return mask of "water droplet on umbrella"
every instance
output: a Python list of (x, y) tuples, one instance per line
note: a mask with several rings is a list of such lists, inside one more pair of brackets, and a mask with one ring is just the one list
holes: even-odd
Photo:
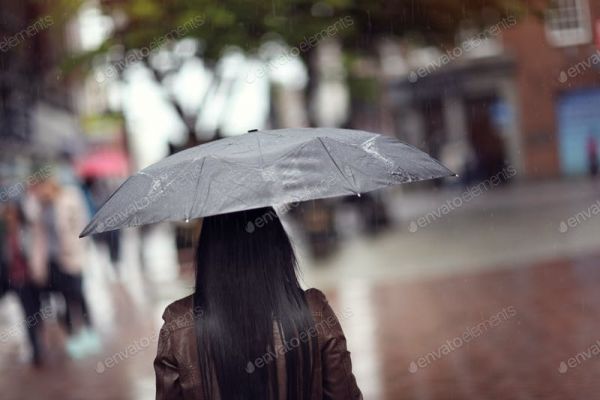
[(185, 220), (186, 223), (189, 223), (189, 220), (191, 219), (187, 218)]
[(359, 193), (357, 193), (357, 197), (359, 197), (360, 199), (361, 195), (360, 193)]

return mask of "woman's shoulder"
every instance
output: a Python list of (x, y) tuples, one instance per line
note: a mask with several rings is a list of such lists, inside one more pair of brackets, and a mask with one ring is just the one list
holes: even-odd
[[(305, 298), (306, 298), (314, 320), (315, 328), (320, 335), (329, 338), (343, 336), (343, 332), (338, 318), (329, 303), (324, 293), (317, 289), (308, 289), (305, 293)], [(346, 311), (341, 314), (341, 318), (346, 318), (352, 315), (350, 311)]]
[(190, 295), (173, 302), (166, 307), (162, 317), (165, 323), (165, 328), (172, 331), (187, 327), (192, 327), (194, 324), (194, 320), (195, 312), (194, 308), (193, 295)]
[(324, 293), (318, 289), (314, 288), (310, 288), (305, 291), (305, 297), (309, 307), (313, 315), (321, 315), (325, 307), (328, 303), (327, 299)]

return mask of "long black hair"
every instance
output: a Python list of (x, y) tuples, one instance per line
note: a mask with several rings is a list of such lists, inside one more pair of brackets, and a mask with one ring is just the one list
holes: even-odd
[[(291, 242), (272, 207), (258, 209), (207, 217), (203, 221), (196, 254), (196, 289), (194, 295), (195, 325), (203, 392), (205, 399), (217, 398), (217, 392), (222, 400), (252, 399), (263, 400), (279, 399), (280, 387), (284, 388), (287, 400), (310, 399), (313, 374), (313, 361), (318, 354), (318, 349), (312, 316), (297, 277), (297, 262)], [(285, 363), (284, 383), (277, 369), (277, 363)], [(277, 343), (275, 337), (276, 332), (282, 340)]]

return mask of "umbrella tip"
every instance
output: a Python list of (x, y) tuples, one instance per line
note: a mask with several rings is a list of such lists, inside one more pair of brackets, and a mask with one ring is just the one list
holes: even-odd
[(88, 236), (91, 230), (89, 224), (81, 231), (81, 232), (78, 237), (80, 238), (84, 238), (84, 237)]
[(253, 129), (246, 131), (249, 133), (256, 132), (259, 130), (257, 129)]

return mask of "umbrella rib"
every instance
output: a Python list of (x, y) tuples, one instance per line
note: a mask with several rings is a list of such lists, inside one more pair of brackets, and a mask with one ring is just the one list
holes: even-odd
[[(206, 161), (206, 157), (205, 157), (203, 158), (202, 159), (202, 163), (200, 167), (200, 170), (198, 174), (198, 179), (197, 177), (194, 193), (195, 195), (198, 191), (198, 189), (202, 175), (202, 173), (205, 161)], [(192, 213), (195, 203), (195, 196), (192, 196), (191, 201), (190, 207), (186, 217), (186, 219), (188, 219), (192, 217)], [(194, 160), (193, 159), (192, 164), (196, 161)]]
[[(330, 138), (328, 139), (342, 146), (348, 146), (353, 148), (354, 149), (359, 150), (364, 152), (364, 149), (360, 146), (356, 144), (342, 142), (334, 138)], [(370, 172), (366, 172), (363, 170), (353, 165), (352, 167), (356, 170), (360, 172), (364, 175), (368, 176), (373, 179), (380, 179), (379, 177), (375, 176), (371, 173)], [(353, 175), (353, 180), (355, 179)]]
[[(222, 183), (222, 181), (217, 181), (216, 179), (212, 179), (208, 181), (208, 186), (203, 200), (201, 203), (202, 207), (200, 213), (197, 215), (204, 215), (205, 204), (209, 201), (207, 201), (211, 194), (211, 189), (213, 182)], [(247, 206), (249, 204), (241, 198), (232, 195), (227, 193), (220, 193), (225, 196), (237, 200)], [(207, 155), (212, 159), (218, 162), (227, 162), (222, 159), (214, 156), (215, 155)], [(234, 165), (234, 163), (228, 163)], [(204, 161), (203, 164), (204, 166)]]
[(354, 186), (343, 173), (339, 166), (331, 154), (329, 150), (323, 141), (321, 137), (317, 137), (318, 140), (322, 146), (325, 150), (334, 166), (335, 166), (338, 172), (346, 183), (351, 187), (351, 191), (356, 194), (360, 194), (359, 193), (355, 188), (354, 190)]
[[(457, 176), (457, 174), (450, 170), (440, 162), (434, 158), (430, 156), (418, 148), (409, 144), (402, 142), (397, 142), (396, 145), (400, 144), (413, 151), (415, 154), (428, 157), (428, 159), (441, 169), (447, 171), (449, 176)], [(350, 146), (358, 149), (362, 149), (362, 147), (351, 143), (344, 143), (339, 141), (335, 139), (330, 139), (342, 145)], [(413, 177), (413, 181), (420, 181), (428, 179), (428, 178), (423, 177), (415, 180)], [(397, 164), (394, 160), (391, 160), (396, 169)], [(383, 139), (391, 139), (386, 136), (382, 136)]]
[[(163, 188), (161, 189), (164, 191), (176, 181), (184, 174), (185, 174), (188, 168), (189, 164), (185, 168), (181, 169), (172, 179), (165, 183)], [(153, 181), (157, 179), (157, 178), (150, 174), (149, 174), (143, 170), (142, 170), (138, 172), (138, 175), (144, 175), (148, 177), (153, 180)]]
[[(208, 155), (205, 157), (209, 157), (215, 161), (221, 163), (226, 164), (229, 169), (232, 170), (235, 168), (245, 168), (246, 170), (250, 168), (254, 169), (256, 168), (237, 162), (228, 160), (212, 155)], [(250, 190), (255, 193), (259, 193), (260, 192), (256, 190), (249, 186), (247, 186), (236, 180), (233, 181), (238, 185)]]
[(205, 205), (211, 193), (210, 193), (212, 185), (212, 180), (209, 180), (207, 189), (206, 194), (204, 197), (204, 201), (201, 204), (201, 210), (200, 214), (201, 216), (204, 212)]
[[(184, 174), (186, 173), (192, 163), (191, 161), (186, 167), (179, 170), (175, 177), (174, 177), (169, 181), (164, 184), (160, 190), (160, 193), (164, 193), (168, 188)], [(149, 174), (143, 170), (141, 170), (135, 175), (140, 176), (145, 176), (149, 178), (154, 182), (157, 178)], [(138, 211), (134, 212), (131, 217), (136, 217), (138, 213)]]
[(257, 143), (258, 150), (260, 155), (260, 165), (262, 171), (264, 168), (264, 159), (262, 151), (262, 148), (260, 140), (258, 131), (256, 131), (254, 136), (255, 136)]
[[(418, 148), (409, 144), (402, 142), (396, 142), (395, 145), (400, 144), (412, 150), (417, 154), (423, 154), (428, 155)], [(331, 140), (341, 145), (351, 146), (352, 147), (364, 151), (361, 145), (359, 145), (352, 143), (348, 143), (342, 142), (334, 138), (328, 138)], [(437, 160), (433, 157), (429, 157), (435, 164), (443, 169), (447, 170), (453, 175), (457, 175), (452, 171), (450, 170)], [(368, 140), (361, 143), (362, 145), (372, 139), (368, 139)], [(392, 160), (395, 166), (396, 163)], [(386, 138), (388, 137), (383, 137)]]

